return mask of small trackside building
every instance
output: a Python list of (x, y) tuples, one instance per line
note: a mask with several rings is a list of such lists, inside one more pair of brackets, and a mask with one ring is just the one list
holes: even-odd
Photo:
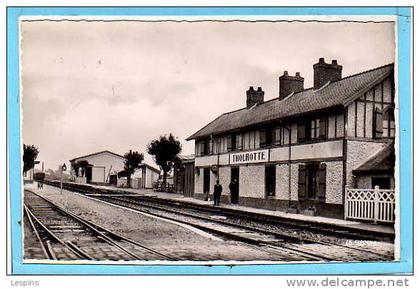
[(159, 179), (160, 174), (160, 170), (146, 163), (141, 163), (138, 167), (138, 168), (134, 173), (132, 177), (131, 183), (131, 187), (137, 189), (153, 189), (153, 186), (155, 182)]
[(195, 172), (194, 165), (195, 155), (179, 155), (175, 163), (174, 168), (174, 192), (182, 194), (186, 197), (194, 197), (194, 176)]
[[(105, 183), (112, 183), (116, 184), (117, 180), (117, 174), (124, 170), (124, 162), (125, 158), (120, 155), (107, 150), (73, 158), (75, 159), (70, 160), (71, 166), (71, 173), (77, 182), (84, 183), (96, 183), (100, 184)], [(79, 171), (75, 172), (75, 167)]]
[[(256, 90), (251, 86), (246, 93), (246, 107), (223, 114), (186, 139), (195, 141), (195, 176), (194, 197), (203, 199), (210, 194), (217, 178), (223, 187), (222, 202), (233, 203), (255, 207), (307, 213), (330, 217), (343, 218), (345, 188), (365, 188), (370, 189), (377, 185), (383, 188), (394, 188), (394, 139), (396, 130), (394, 116), (394, 65), (390, 64), (342, 78), (342, 67), (335, 59), (329, 64), (322, 57), (314, 66), (314, 84), (312, 88), (304, 89), (304, 80), (299, 73), (290, 76), (286, 71), (279, 78), (279, 96), (269, 101), (264, 101), (264, 91), (259, 86)], [(234, 179), (237, 184), (231, 191), (228, 187)]]

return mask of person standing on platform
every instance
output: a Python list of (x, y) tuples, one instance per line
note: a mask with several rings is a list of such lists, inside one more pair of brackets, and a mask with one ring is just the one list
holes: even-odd
[(217, 180), (215, 185), (214, 186), (214, 190), (213, 194), (214, 198), (214, 206), (218, 206), (220, 204), (220, 200), (223, 189), (222, 185), (220, 185), (219, 180)]

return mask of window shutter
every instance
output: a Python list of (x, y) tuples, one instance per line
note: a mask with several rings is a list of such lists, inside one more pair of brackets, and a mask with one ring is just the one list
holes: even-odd
[(325, 117), (321, 117), (323, 118), (320, 118), (319, 123), (319, 137), (321, 138), (325, 138), (326, 136), (327, 120)]
[(299, 165), (298, 172), (298, 199), (301, 200), (306, 198), (306, 166), (304, 165)]
[(264, 130), (260, 130), (260, 147), (265, 147), (266, 145), (266, 131)]
[(208, 141), (207, 154), (213, 154), (213, 141), (211, 140)]
[(383, 115), (382, 111), (378, 108), (375, 108), (374, 113), (374, 134), (375, 138), (382, 138), (383, 128), (382, 124), (383, 125), (382, 121)]
[(227, 150), (229, 153), (232, 149), (232, 137), (233, 136), (229, 135), (227, 137)]
[(280, 138), (280, 134), (281, 130), (279, 126), (276, 126), (272, 131), (272, 142), (278, 144), (279, 144), (281, 139)]
[(321, 163), (317, 172), (317, 196), (318, 200), (323, 201), (325, 202), (326, 196), (326, 165), (325, 163)]
[(298, 141), (301, 142), (305, 141), (306, 139), (306, 125), (304, 124), (299, 124), (298, 127)]
[(207, 142), (203, 141), (201, 143), (201, 155), (205, 155), (206, 153), (206, 143)]

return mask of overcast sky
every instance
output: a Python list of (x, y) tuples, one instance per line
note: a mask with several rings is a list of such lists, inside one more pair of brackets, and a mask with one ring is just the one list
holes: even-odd
[(192, 134), (222, 113), (245, 106), (246, 92), (249, 86), (263, 86), (266, 100), (278, 97), (278, 76), (288, 69), (290, 75), (298, 71), (305, 79), (305, 88), (312, 87), (313, 81), (312, 65), (322, 56), (329, 62), (335, 58), (343, 67), (343, 77), (389, 63), (394, 61), (394, 27), (392, 23), (363, 23), (233, 22), (196, 22), (192, 23), (119, 21), (113, 22), (36, 21), (22, 23), (21, 29), (22, 37), (23, 137), (24, 143), (37, 145), (40, 150), (39, 159), (45, 162), (46, 168), (56, 169), (58, 165), (75, 157), (103, 150), (110, 150), (122, 155), (130, 149), (144, 152), (147, 162), (154, 164), (146, 152), (147, 143), (163, 134), (173, 133), (182, 142), (184, 155), (194, 153), (193, 141), (186, 142), (185, 138)]

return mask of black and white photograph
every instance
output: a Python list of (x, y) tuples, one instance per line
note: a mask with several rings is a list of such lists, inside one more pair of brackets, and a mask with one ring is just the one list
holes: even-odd
[(19, 26), (22, 163), (22, 237), (24, 262), (56, 264), (267, 264), (345, 262), (391, 262), (399, 260), (399, 225), (398, 128), (398, 83), (396, 51), (396, 23), (394, 17), (247, 17), (183, 17), (22, 17)]

